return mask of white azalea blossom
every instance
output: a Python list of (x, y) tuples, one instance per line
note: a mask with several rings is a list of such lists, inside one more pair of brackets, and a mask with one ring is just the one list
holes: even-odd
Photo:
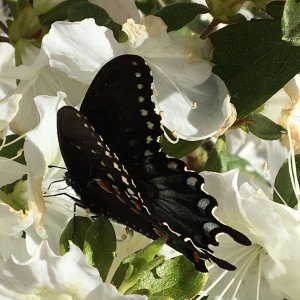
[(132, 300), (147, 299), (147, 296), (132, 295), (122, 296), (113, 285), (103, 282), (100, 277), (97, 269), (88, 265), (83, 254), (75, 245), (71, 245), (70, 251), (61, 257), (54, 254), (46, 242), (42, 242), (32, 258), (26, 261), (21, 261), (13, 257), (8, 260), (0, 274), (0, 295), (1, 299), (13, 299), (17, 300), (30, 299), (87, 299), (91, 300), (95, 299), (100, 300)]
[[(43, 198), (46, 191), (48, 195), (61, 193), (57, 189), (66, 187), (64, 180), (64, 171), (57, 168), (48, 168), (49, 165), (59, 166), (63, 162), (60, 152), (57, 138), (56, 119), (57, 110), (66, 103), (62, 100), (66, 97), (63, 93), (59, 92), (56, 97), (44, 96), (39, 96), (34, 100), (40, 112), (40, 123), (36, 128), (28, 132), (24, 147), (25, 157), (28, 167), (28, 195), (29, 207), (34, 213), (35, 226), (36, 232), (33, 227), (29, 228), (26, 232), (28, 236), (26, 240), (28, 244), (29, 253), (32, 253), (40, 242), (41, 238), (47, 238), (50, 244), (52, 249), (58, 253), (59, 249), (58, 241), (60, 236), (68, 221), (74, 214), (74, 205), (73, 200), (64, 195), (60, 195), (47, 198)], [(74, 192), (70, 189), (62, 191), (74, 196)], [(79, 208), (75, 211), (78, 214), (85, 212)], [(60, 180), (60, 182), (53, 184), (55, 180)], [(47, 188), (51, 185), (50, 192)]]
[(262, 180), (260, 180), (251, 173), (247, 175), (244, 173), (239, 175), (239, 182), (248, 181), (252, 184), (261, 187), (265, 192), (272, 190), (277, 173), (288, 156), (288, 150), (282, 143), (280, 140), (263, 140), (255, 136), (251, 133), (247, 133), (240, 129), (230, 129), (226, 134), (226, 142), (227, 152), (231, 154), (236, 155), (244, 159), (249, 163), (249, 167), (246, 168), (246, 171), (251, 172), (255, 171), (260, 175)]
[[(34, 128), (38, 124), (39, 118), (39, 114), (33, 99), (39, 95), (56, 95), (58, 91), (63, 91), (68, 94), (69, 98), (67, 100), (69, 104), (76, 105), (82, 98), (85, 92), (82, 88), (81, 84), (55, 69), (49, 67), (48, 63), (48, 59), (42, 49), (40, 50), (32, 46), (33, 47), (27, 47), (23, 55), (22, 59), (27, 62), (26, 65), (21, 65), (17, 67), (9, 69), (5, 74), (6, 78), (13, 78), (21, 80), (18, 87), (7, 96), (10, 97), (16, 97), (16, 95), (21, 95), (21, 99), (18, 98), (19, 102), (18, 101), (19, 106), (16, 114), (10, 124), (11, 129), (18, 134), (22, 134)], [(6, 97), (2, 101), (11, 102)]]
[(90, 0), (90, 2), (99, 6), (103, 8), (115, 22), (116, 22), (120, 24), (126, 23), (127, 19), (132, 18), (137, 22), (140, 20), (140, 16), (134, 0)]
[[(6, 95), (7, 97), (8, 92), (16, 88), (16, 78), (6, 78), (6, 72), (10, 69), (14, 67), (15, 60), (14, 59), (15, 52), (13, 46), (7, 43), (0, 43), (0, 54), (1, 52), (0, 61), (0, 100), (5, 97)], [(1, 101), (0, 101), (0, 105), (1, 105)]]
[[(300, 121), (299, 123), (300, 113), (300, 75), (298, 74), (273, 96), (265, 103), (262, 113), (269, 118), (275, 122), (279, 124), (288, 130), (291, 136), (293, 148), (296, 153), (300, 153)], [(289, 143), (288, 136), (284, 140), (286, 146), (290, 147)]]
[(278, 204), (270, 199), (260, 190), (253, 187), (247, 183), (238, 186), (238, 171), (234, 170), (223, 174), (211, 173), (202, 173), (205, 180), (205, 190), (217, 199), (219, 204), (215, 214), (221, 221), (245, 234), (253, 242), (252, 246), (245, 248), (223, 237), (219, 247), (213, 247), (216, 254), (222, 253), (222, 257), (230, 261), (238, 267), (235, 272), (222, 271), (213, 265), (209, 268), (210, 280), (203, 292), (209, 294), (211, 299), (241, 299), (245, 300), (260, 299), (281, 299), (297, 300), (300, 293), (299, 285), (300, 279), (299, 267), (300, 263), (300, 255), (298, 250), (300, 246), (300, 216), (299, 212), (283, 204)]
[(59, 162), (60, 155), (56, 132), (56, 112), (65, 94), (59, 93), (57, 98), (51, 97), (41, 96), (36, 99), (37, 106), (40, 111), (41, 121), (39, 125), (34, 129), (27, 133), (27, 137), (24, 145), (25, 157), (28, 167), (28, 192), (29, 206), (35, 213), (34, 215), (37, 229), (42, 237), (46, 234), (42, 231), (42, 226), (44, 223), (44, 216), (45, 206), (42, 188), (42, 184), (49, 165), (53, 162)]
[(0, 265), (2, 268), (2, 263), (6, 261), (12, 254), (20, 258), (28, 258), (29, 256), (27, 253), (26, 244), (25, 240), (22, 236), (24, 230), (31, 226), (33, 222), (33, 216), (32, 212), (28, 211), (23, 212), (22, 210), (16, 212), (13, 208), (6, 204), (1, 202), (0, 205)]

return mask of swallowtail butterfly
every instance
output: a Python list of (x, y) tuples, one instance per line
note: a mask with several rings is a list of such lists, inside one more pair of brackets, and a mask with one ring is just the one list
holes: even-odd
[(153, 239), (164, 234), (168, 236), (168, 244), (191, 260), (199, 271), (207, 272), (205, 259), (209, 259), (224, 269), (235, 270), (234, 266), (228, 262), (214, 256), (208, 245), (217, 246), (216, 234), (225, 233), (241, 244), (250, 245), (249, 239), (241, 233), (221, 223), (213, 216), (212, 211), (217, 205), (217, 201), (201, 189), (204, 183), (203, 177), (194, 172), (186, 170), (184, 162), (174, 158), (169, 158), (161, 151), (158, 140), (162, 133), (160, 116), (154, 112), (155, 106), (151, 99), (153, 78), (149, 67), (142, 57), (134, 55), (123, 55), (115, 58), (102, 67), (88, 89), (79, 111), (69, 106), (62, 107), (58, 112), (57, 125), (59, 144), (68, 171), (67, 180), (80, 197), (80, 204), (87, 207), (95, 214), (103, 214)]

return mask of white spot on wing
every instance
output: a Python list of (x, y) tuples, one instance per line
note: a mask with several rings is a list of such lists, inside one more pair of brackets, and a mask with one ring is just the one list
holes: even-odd
[(140, 113), (142, 116), (147, 116), (148, 115), (148, 111), (143, 109), (142, 110), (141, 108)]
[(115, 161), (113, 164), (114, 168), (120, 171), (121, 171), (120, 167)]
[(142, 89), (143, 88), (143, 84), (138, 84), (137, 87), (138, 89)]
[(196, 189), (196, 184), (198, 181), (198, 179), (194, 177), (188, 177), (186, 180), (187, 185), (194, 189)]
[(207, 222), (203, 225), (204, 233), (208, 233), (208, 234), (213, 230), (220, 227), (219, 226), (219, 225), (215, 223), (211, 222)]
[(143, 103), (145, 99), (143, 96), (139, 96), (138, 99), (139, 103)]
[(148, 121), (147, 124), (147, 128), (151, 130), (153, 129), (154, 125), (155, 124), (150, 121)]
[(146, 150), (144, 153), (144, 156), (148, 156), (153, 154), (150, 150)]
[(127, 192), (128, 190), (129, 194), (134, 195), (135, 194), (133, 190), (129, 188), (127, 188)]
[(114, 181), (114, 179), (111, 173), (107, 173), (106, 176), (110, 179)]
[(124, 176), (121, 177), (121, 178), (123, 182), (127, 185), (129, 185), (129, 183), (126, 177)]
[(105, 150), (105, 155), (109, 157), (111, 157), (111, 156), (110, 152), (106, 151)]
[(147, 136), (146, 141), (147, 144), (150, 144), (152, 142), (150, 141), (154, 141), (153, 140), (151, 136)]
[(201, 198), (198, 203), (197, 206), (199, 208), (203, 210), (204, 210), (209, 206), (210, 202), (210, 200), (206, 198)]

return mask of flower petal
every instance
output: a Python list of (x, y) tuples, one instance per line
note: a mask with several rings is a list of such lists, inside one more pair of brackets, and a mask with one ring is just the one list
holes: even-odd
[(71, 23), (65, 22), (57, 22), (52, 25), (48, 34), (44, 37), (42, 46), (49, 58), (50, 66), (54, 67), (64, 72), (70, 77), (87, 84), (91, 83), (92, 80), (96, 74), (97, 70), (113, 57), (121, 54), (123, 46), (116, 41), (111, 30), (103, 26), (96, 26), (94, 19), (86, 19), (80, 22)]
[(124, 296), (119, 294), (115, 287), (109, 284), (103, 283), (96, 268), (89, 266), (86, 261), (84, 256), (78, 247), (71, 245), (70, 251), (61, 257), (54, 254), (46, 242), (42, 242), (40, 246), (32, 258), (28, 261), (22, 262), (14, 258), (8, 260), (0, 274), (0, 291), (1, 299), (26, 299), (34, 297), (38, 299), (66, 299), (115, 300), (119, 299), (138, 300), (147, 300), (146, 296), (132, 295)]
[(58, 144), (56, 128), (56, 114), (59, 107), (63, 105), (63, 99), (66, 95), (58, 91), (57, 97), (43, 96), (36, 97), (36, 104), (39, 110), (41, 122), (36, 128), (28, 132), (24, 147), (25, 158), (27, 163), (29, 172), (28, 177), (28, 182), (29, 204), (30, 208), (34, 210), (35, 225), (38, 232), (41, 236), (45, 236), (45, 231), (43, 227), (44, 223), (45, 205), (43, 196), (42, 185), (44, 177), (49, 165), (52, 164), (58, 165), (61, 161), (61, 157)]
[(132, 18), (136, 21), (138, 22), (140, 19), (139, 13), (134, 1), (132, 0), (90, 0), (90, 2), (99, 6), (106, 10), (106, 11), (113, 20), (118, 23), (121, 24), (125, 23), (127, 19)]

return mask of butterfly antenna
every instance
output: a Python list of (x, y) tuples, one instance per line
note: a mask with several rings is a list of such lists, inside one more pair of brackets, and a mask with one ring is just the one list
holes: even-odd
[(59, 196), (63, 195), (66, 196), (76, 202), (74, 203), (79, 206), (81, 206), (77, 203), (80, 202), (80, 199), (79, 199), (75, 197), (70, 195), (71, 194), (65, 193), (58, 193), (56, 194), (47, 195), (43, 196), (46, 198), (47, 197), (52, 197)]
[[(60, 182), (65, 181), (65, 179), (59, 179), (61, 180), (57, 180), (50, 183), (47, 189), (48, 190), (49, 190), (52, 184)], [(62, 190), (67, 188), (68, 186), (67, 187), (60, 189), (57, 190)]]

